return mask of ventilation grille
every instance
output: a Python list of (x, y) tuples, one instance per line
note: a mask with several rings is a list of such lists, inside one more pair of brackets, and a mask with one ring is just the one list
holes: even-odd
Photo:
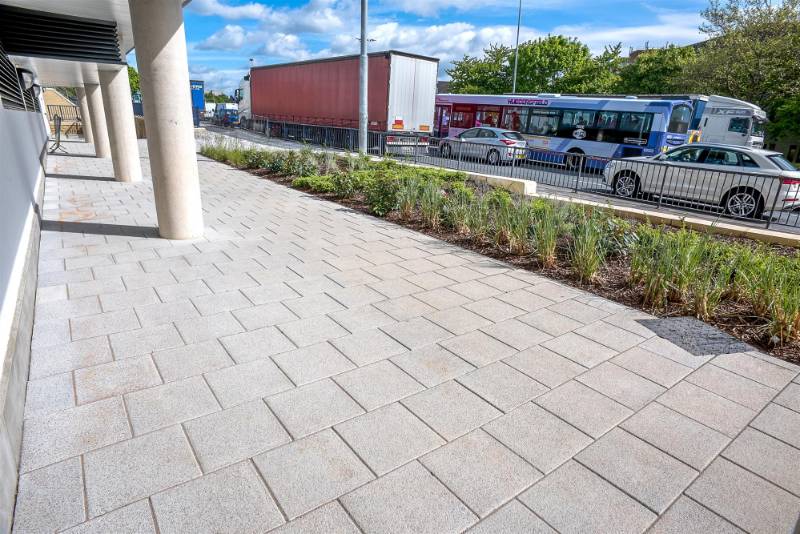
[(4, 44), (7, 54), (104, 63), (122, 63), (117, 33), (116, 22), (61, 16), (52, 13), (36, 11), (0, 5), (0, 39)]
[(0, 98), (3, 108), (11, 110), (25, 110), (26, 108), (23, 95), (20, 84), (18, 72), (3, 49), (3, 45), (0, 40)]

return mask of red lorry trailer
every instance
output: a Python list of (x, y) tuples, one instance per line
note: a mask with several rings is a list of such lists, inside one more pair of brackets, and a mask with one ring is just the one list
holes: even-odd
[[(251, 68), (250, 74), (250, 97), (253, 117), (265, 117), (271, 121), (351, 128), (358, 128), (359, 68), (359, 56), (354, 55)], [(433, 123), (439, 59), (390, 50), (368, 54), (368, 100), (369, 130), (377, 132), (406, 132), (431, 133)]]

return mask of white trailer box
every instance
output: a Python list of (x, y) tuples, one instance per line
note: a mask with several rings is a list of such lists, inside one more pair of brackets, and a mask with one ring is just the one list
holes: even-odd
[(390, 66), (388, 110), (388, 127), (390, 131), (422, 132), (431, 133), (435, 106), (436, 88), (438, 73), (438, 62), (427, 58), (391, 53)]

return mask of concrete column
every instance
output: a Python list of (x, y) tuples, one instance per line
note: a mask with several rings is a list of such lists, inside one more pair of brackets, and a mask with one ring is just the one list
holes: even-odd
[(82, 122), (82, 126), (86, 143), (94, 143), (93, 133), (91, 125), (91, 120), (87, 96), (84, 87), (76, 87), (76, 90), (78, 101)]
[(101, 88), (96, 84), (85, 84), (85, 88), (91, 120), (95, 153), (98, 158), (107, 158), (111, 157), (110, 145), (109, 141)]
[(142, 180), (142, 174), (132, 104), (127, 67), (116, 70), (100, 70), (98, 74), (100, 79), (106, 120), (108, 128), (112, 161), (116, 180), (122, 182), (137, 182)]
[(140, 75), (140, 88), (142, 93), (147, 141), (154, 186), (155, 200), (160, 236), (172, 239), (189, 239), (203, 236), (203, 222), (191, 103), (185, 34), (182, 13), (182, 2), (178, 0), (129, 0), (137, 62)]

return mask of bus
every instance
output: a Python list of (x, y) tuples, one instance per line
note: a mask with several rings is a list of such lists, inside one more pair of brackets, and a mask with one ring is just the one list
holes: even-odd
[(563, 96), (559, 94), (515, 95), (438, 94), (436, 98), (434, 132), (436, 137), (453, 137), (467, 129), (479, 126), (499, 127), (520, 132), (528, 142), (527, 160), (544, 161), (573, 168), (582, 160), (589, 166), (602, 168), (608, 158), (649, 156), (686, 143), (693, 110), (691, 101), (687, 99), (654, 99)]

